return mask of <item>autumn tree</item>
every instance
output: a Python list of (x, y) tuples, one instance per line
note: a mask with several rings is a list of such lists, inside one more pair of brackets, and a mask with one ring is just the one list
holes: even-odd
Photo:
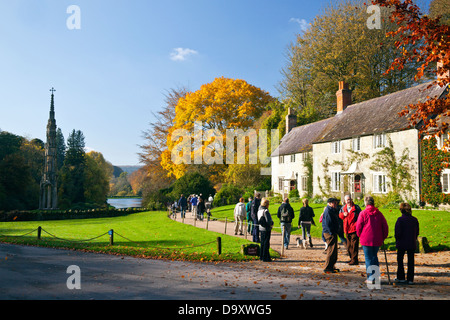
[[(390, 8), (390, 21), (397, 25), (396, 30), (387, 33), (387, 37), (396, 38), (397, 56), (387, 70), (386, 74), (401, 70), (410, 62), (414, 61), (420, 64), (415, 73), (414, 80), (419, 81), (427, 71), (438, 75), (431, 85), (448, 86), (450, 82), (450, 26), (440, 22), (441, 16), (434, 17), (423, 14), (418, 6), (411, 0), (373, 0), (372, 3), (379, 6)], [(411, 124), (415, 125), (422, 121), (421, 133), (431, 129), (437, 130), (440, 135), (447, 129), (449, 124), (445, 117), (450, 117), (450, 94), (446, 98), (432, 97), (426, 101), (419, 102), (405, 107), (400, 115), (410, 117)], [(413, 50), (407, 48), (411, 45), (417, 45)]]
[(188, 89), (184, 87), (180, 87), (175, 89), (171, 89), (166, 92), (164, 103), (160, 111), (152, 114), (155, 120), (150, 123), (150, 128), (142, 133), (146, 144), (141, 145), (140, 160), (145, 166), (138, 171), (146, 174), (140, 174), (140, 187), (143, 197), (143, 203), (148, 203), (149, 198), (155, 198), (153, 193), (157, 193), (161, 189), (168, 188), (175, 178), (169, 176), (168, 172), (161, 164), (162, 154), (167, 148), (167, 138), (169, 134), (169, 129), (173, 126), (173, 122), (175, 118), (175, 109), (179, 99), (183, 97), (188, 93)]
[[(262, 114), (269, 102), (274, 101), (270, 94), (242, 80), (220, 77), (209, 83), (201, 86), (199, 90), (189, 93), (184, 97), (180, 98), (175, 109), (175, 117), (167, 139), (167, 149), (162, 154), (161, 166), (170, 174), (177, 178), (181, 177), (189, 170), (199, 170), (211, 177), (213, 181), (220, 181), (222, 174), (227, 167), (225, 163), (227, 147), (232, 148), (226, 144), (226, 136), (227, 130), (248, 130)], [(178, 152), (181, 141), (186, 148), (187, 152)]]

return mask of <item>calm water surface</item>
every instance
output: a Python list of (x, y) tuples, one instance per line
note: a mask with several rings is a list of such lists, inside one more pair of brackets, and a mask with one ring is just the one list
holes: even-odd
[(112, 198), (107, 200), (108, 204), (118, 209), (124, 208), (135, 207), (141, 207), (142, 205), (142, 199), (140, 198)]

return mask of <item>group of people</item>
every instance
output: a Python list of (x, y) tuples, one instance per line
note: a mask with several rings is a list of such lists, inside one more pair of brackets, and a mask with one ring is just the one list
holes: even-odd
[[(350, 195), (346, 195), (342, 207), (336, 198), (329, 198), (319, 221), (322, 225), (322, 239), (325, 243), (325, 251), (326, 255), (324, 273), (336, 273), (340, 271), (334, 267), (338, 258), (338, 238), (341, 238), (343, 244), (346, 248), (349, 258), (348, 265), (359, 265), (359, 245), (361, 244), (364, 254), (367, 276), (366, 282), (374, 284), (376, 280), (373, 273), (374, 266), (379, 267), (378, 252), (388, 235), (389, 229), (385, 217), (375, 206), (373, 197), (367, 195), (364, 199), (365, 207), (364, 211), (354, 203)], [(247, 218), (248, 224), (248, 232), (252, 234), (254, 242), (260, 243), (260, 261), (271, 261), (269, 251), (271, 230), (273, 226), (273, 221), (269, 209), (269, 199), (261, 198), (259, 192), (254, 199), (249, 198), (246, 205), (242, 197), (234, 208), (235, 221), (235, 233), (243, 234), (244, 219)], [(397, 251), (397, 282), (412, 284), (414, 280), (414, 255), (416, 247), (416, 242), (419, 232), (419, 221), (412, 215), (411, 206), (407, 203), (402, 203), (399, 208), (402, 216), (398, 218), (395, 227), (395, 235)], [(315, 226), (313, 209), (309, 205), (308, 200), (304, 198), (298, 221), (298, 226), (302, 231), (302, 245), (304, 249), (313, 246), (310, 230), (311, 226)], [(283, 243), (286, 250), (289, 246), (292, 223), (295, 217), (294, 210), (286, 197), (278, 209), (277, 216), (280, 220), (280, 224), (284, 234)], [(405, 278), (404, 257), (406, 253), (408, 258), (408, 271)]]
[(206, 212), (208, 219), (210, 218), (211, 214), (212, 203), (214, 199), (210, 194), (206, 202), (202, 195), (203, 194), (197, 195), (190, 195), (187, 199), (182, 193), (180, 198), (174, 202), (171, 206), (172, 212), (173, 217), (176, 218), (177, 211), (180, 210), (181, 218), (185, 218), (186, 211), (190, 211), (198, 220), (203, 220)]
[[(373, 197), (367, 195), (364, 199), (365, 209), (361, 210), (359, 206), (355, 204), (350, 196), (346, 194), (343, 206), (339, 208), (338, 200), (334, 198), (328, 199), (327, 204), (322, 217), (322, 235), (323, 239), (326, 243), (326, 258), (324, 272), (340, 272), (335, 267), (338, 256), (338, 237), (344, 238), (342, 232), (348, 237), (345, 242), (350, 259), (348, 265), (359, 265), (358, 255), (360, 243), (364, 253), (367, 276), (366, 282), (369, 284), (375, 284), (376, 282), (374, 266), (379, 268), (378, 251), (384, 245), (384, 241), (388, 236), (389, 228), (386, 220), (384, 216), (375, 206)], [(411, 207), (408, 203), (402, 203), (399, 208), (401, 212), (402, 216), (398, 218), (395, 227), (395, 235), (397, 251), (397, 282), (412, 284), (414, 280), (414, 254), (416, 247), (416, 243), (419, 232), (419, 223), (417, 218), (413, 217)], [(405, 272), (403, 260), (406, 252), (408, 259), (408, 272), (405, 280)]]
[(239, 231), (239, 235), (243, 235), (243, 231), (245, 219), (248, 221), (247, 231), (248, 233), (252, 234), (252, 238), (253, 242), (260, 243), (260, 260), (267, 262), (271, 261), (270, 252), (269, 254), (271, 230), (273, 226), (273, 221), (268, 209), (269, 207), (269, 200), (265, 198), (261, 199), (260, 193), (257, 193), (254, 199), (251, 196), (248, 200), (247, 205), (244, 198), (240, 198), (234, 209), (235, 227), (235, 236)]

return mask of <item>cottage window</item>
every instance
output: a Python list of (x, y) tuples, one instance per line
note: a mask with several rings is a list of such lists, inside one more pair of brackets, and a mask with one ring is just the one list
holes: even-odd
[(446, 133), (442, 134), (439, 138), (439, 148), (442, 149), (444, 147), (445, 141), (449, 139), (449, 137), (448, 133)]
[(450, 173), (443, 173), (442, 178), (442, 192), (445, 193), (450, 193), (449, 188), (449, 179)]
[(301, 191), (307, 191), (307, 181), (308, 177), (306, 176), (301, 176)]
[(331, 147), (332, 148), (331, 151), (332, 154), (340, 154), (341, 152), (341, 141), (339, 140), (340, 141), (336, 141), (332, 142)]
[(386, 180), (386, 175), (384, 174), (374, 174), (374, 181), (373, 192), (376, 193), (387, 193)]
[(292, 163), (295, 162), (295, 154), (293, 154), (290, 156), (290, 160)]
[(331, 172), (331, 191), (340, 191), (340, 172)]
[(384, 148), (386, 144), (386, 135), (384, 134), (377, 134), (375, 135), (374, 136), (374, 148), (376, 149), (380, 148)]
[(279, 178), (278, 185), (278, 189), (281, 191), (283, 191), (284, 184), (284, 180), (283, 178)]
[(354, 151), (358, 151), (362, 150), (360, 148), (361, 145), (360, 144), (360, 137), (357, 137), (352, 139), (352, 150)]
[(282, 164), (284, 163), (284, 156), (279, 156), (279, 163)]

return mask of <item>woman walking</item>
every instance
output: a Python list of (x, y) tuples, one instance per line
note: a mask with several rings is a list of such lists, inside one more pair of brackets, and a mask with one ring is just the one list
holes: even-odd
[(240, 198), (238, 203), (236, 205), (234, 210), (235, 228), (235, 233), (234, 233), (236, 236), (239, 230), (239, 235), (243, 235), (243, 229), (244, 221), (246, 213), (244, 198)]
[(388, 235), (388, 226), (385, 218), (381, 212), (374, 206), (374, 199), (370, 196), (366, 196), (364, 200), (366, 207), (359, 215), (356, 225), (356, 233), (360, 240), (360, 244), (362, 245), (364, 254), (367, 273), (367, 283), (373, 284), (375, 280), (369, 272), (369, 267), (376, 266), (379, 268), (379, 263), (377, 255), (379, 249)]
[(260, 238), (260, 246), (261, 244), (260, 253), (260, 260), (267, 262), (271, 261), (270, 253), (269, 252), (270, 246), (270, 242), (271, 230), (273, 225), (273, 221), (270, 214), (268, 209), (269, 205), (269, 200), (264, 197), (261, 201), (261, 205), (257, 213), (258, 222), (259, 226)]
[[(413, 284), (414, 278), (414, 256), (416, 247), (416, 243), (419, 232), (419, 224), (418, 219), (412, 216), (411, 206), (407, 203), (400, 203), (400, 209), (402, 216), (398, 218), (395, 227), (395, 235), (397, 251), (397, 261), (398, 265), (396, 282), (402, 283)], [(403, 260), (405, 253), (407, 253), (408, 263), (408, 267), (406, 281), (405, 278), (405, 273)]]
[(303, 206), (304, 207), (300, 208), (300, 212), (298, 224), (298, 228), (302, 227), (301, 228), (302, 232), (302, 244), (304, 249), (308, 248), (307, 247), (307, 236), (309, 240), (309, 244), (311, 248), (313, 247), (312, 240), (310, 232), (311, 228), (311, 225), (315, 225), (313, 218), (315, 215), (313, 210), (309, 205), (308, 199), (304, 198), (306, 199), (303, 199)]

